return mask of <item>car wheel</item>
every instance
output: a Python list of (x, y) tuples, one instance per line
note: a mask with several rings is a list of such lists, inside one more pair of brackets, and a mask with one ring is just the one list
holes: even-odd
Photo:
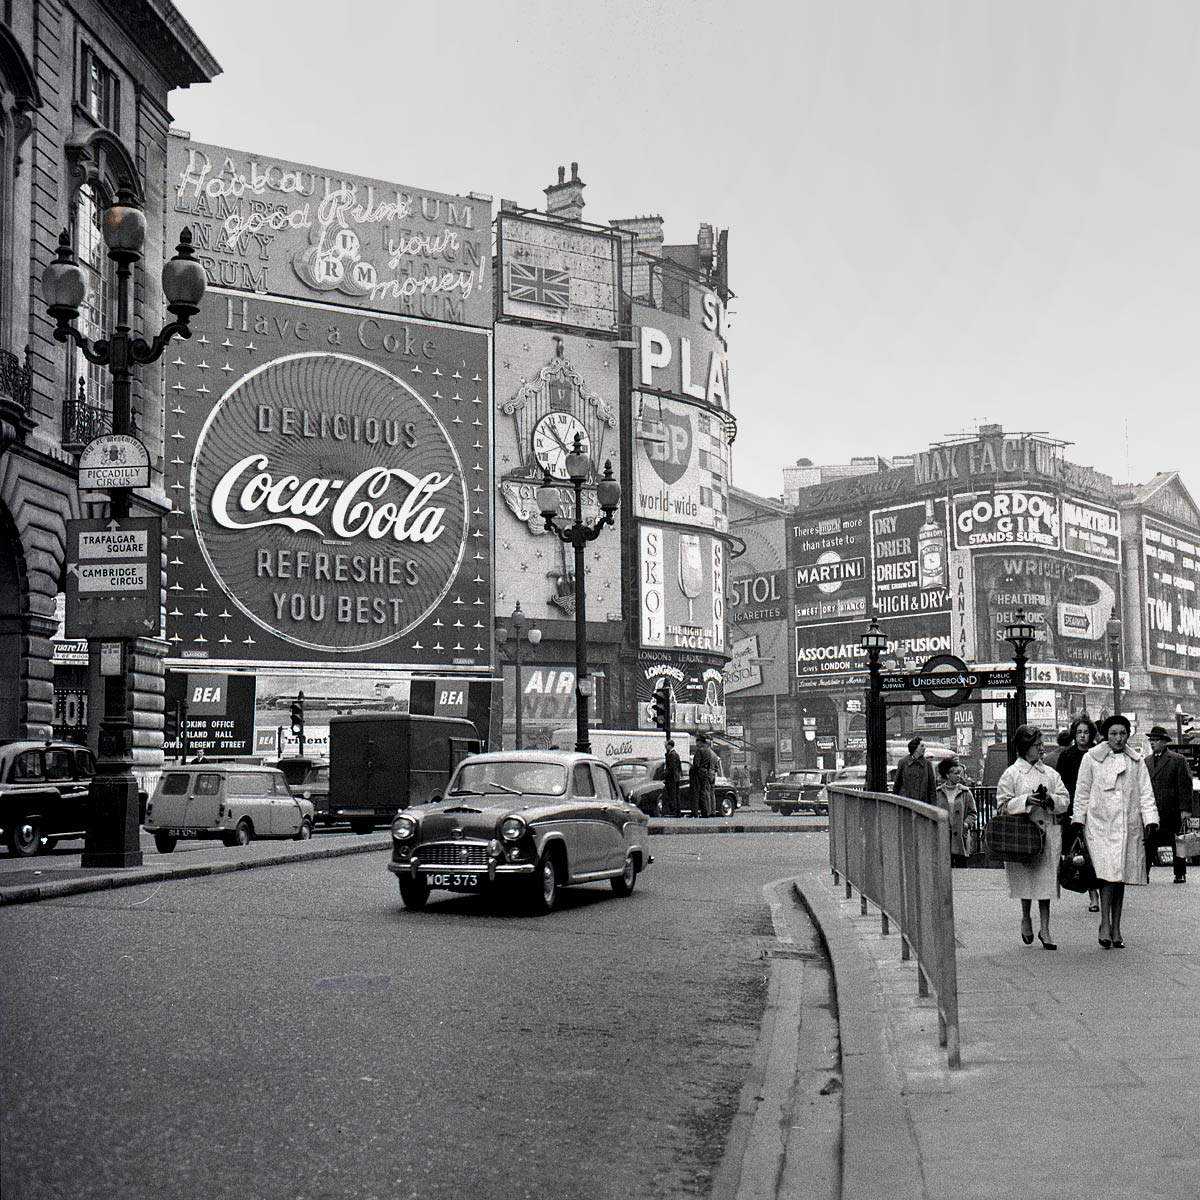
[(40, 826), (36, 818), (22, 815), (14, 823), (8, 834), (8, 845), (11, 853), (18, 857), (30, 857), (37, 854), (41, 846), (41, 833)]
[(618, 896), (626, 897), (632, 894), (635, 886), (638, 872), (635, 859), (631, 855), (626, 858), (622, 875), (611, 880), (612, 889)]
[(170, 853), (175, 849), (177, 842), (176, 837), (164, 832), (156, 831), (154, 835), (155, 846), (159, 853), (165, 854)]
[(735, 810), (735, 804), (731, 797), (727, 795), (723, 795), (718, 802), (720, 813), (723, 817), (728, 817), (732, 815)]
[(553, 911), (557, 903), (559, 888), (558, 868), (553, 855), (547, 850), (540, 856), (535, 874), (533, 878), (530, 897), (534, 911), (540, 914), (547, 914)]
[(300, 841), (309, 840), (312, 836), (313, 830), (312, 825), (308, 819), (304, 817), (299, 830), (295, 836), (295, 840)]
[(399, 889), (402, 903), (405, 909), (419, 911), (425, 908), (430, 894), (430, 889), (424, 879), (399, 878)]
[(790, 806), (781, 805), (778, 810), (779, 814), (786, 817), (792, 815), (797, 811), (794, 807)]
[(252, 827), (247, 819), (244, 818), (239, 821), (231, 838), (229, 844), (236, 846), (246, 846), (252, 839), (253, 835), (253, 831)]

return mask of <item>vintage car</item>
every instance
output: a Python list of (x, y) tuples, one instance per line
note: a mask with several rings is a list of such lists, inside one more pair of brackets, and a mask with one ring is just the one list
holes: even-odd
[[(613, 764), (613, 772), (625, 797), (649, 816), (662, 816), (664, 812), (665, 785), (664, 780), (665, 764), (661, 758), (630, 758), (619, 760)], [(717, 810), (721, 816), (731, 816), (738, 805), (737, 789), (732, 780), (719, 773), (715, 782)], [(680, 812), (696, 812), (691, 796), (690, 781), (690, 762), (682, 759), (679, 795)]]
[(782, 772), (766, 784), (764, 798), (768, 808), (784, 816), (803, 811), (821, 814), (828, 813), (828, 798), (824, 786), (835, 773), (831, 770), (810, 768)]
[(95, 762), (90, 750), (76, 744), (49, 740), (8, 740), (0, 743), (0, 832), (13, 856), (28, 857), (52, 848), (59, 839), (82, 838), (86, 831), (86, 811)]
[(312, 803), (314, 808), (314, 824), (319, 825), (328, 825), (336, 823), (336, 818), (331, 815), (329, 780), (330, 768), (328, 758), (321, 757), (317, 758), (291, 756), (283, 758), (268, 760), (265, 765), (277, 768), (283, 773), (292, 791), (295, 795)]
[(433, 889), (476, 894), (506, 887), (518, 892), (537, 913), (553, 911), (562, 887), (608, 880), (619, 897), (632, 893), (638, 874), (653, 861), (648, 849), (648, 820), (642, 812), (625, 802), (607, 764), (593, 756), (567, 752), (522, 750), (473, 755), (457, 765), (443, 798), (399, 812), (391, 824), (392, 856), (387, 869), (397, 876), (402, 904), (409, 909), (423, 909)]

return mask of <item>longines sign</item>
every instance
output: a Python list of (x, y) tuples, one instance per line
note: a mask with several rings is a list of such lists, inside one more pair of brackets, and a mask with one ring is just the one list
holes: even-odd
[(168, 443), (176, 452), (168, 467), (168, 493), (178, 498), (170, 527), (168, 633), (173, 657), (218, 660), (332, 660), (357, 663), (487, 665), (490, 627), (488, 335), (481, 332), (227, 294), (209, 294), (195, 343), (181, 348), (168, 377)]

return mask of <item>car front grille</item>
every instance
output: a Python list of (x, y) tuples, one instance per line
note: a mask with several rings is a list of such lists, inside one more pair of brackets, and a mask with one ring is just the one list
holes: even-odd
[(472, 866), (485, 867), (489, 861), (486, 844), (477, 843), (449, 842), (451, 843), (433, 843), (417, 847), (416, 857), (419, 863), (442, 866)]

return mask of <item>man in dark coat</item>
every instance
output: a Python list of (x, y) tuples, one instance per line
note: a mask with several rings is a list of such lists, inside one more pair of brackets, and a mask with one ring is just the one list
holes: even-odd
[(664, 776), (664, 815), (676, 817), (680, 816), (679, 801), (679, 787), (681, 775), (681, 759), (675, 747), (675, 743), (673, 739), (667, 741), (666, 746)]
[(690, 786), (693, 814), (702, 817), (711, 817), (715, 815), (715, 797), (716, 755), (709, 749), (707, 735), (699, 733), (691, 762), (690, 777)]
[[(1191, 814), (1193, 795), (1191, 772), (1183, 756), (1169, 749), (1170, 736), (1164, 727), (1155, 725), (1148, 734), (1152, 752), (1146, 761), (1160, 817), (1157, 843), (1172, 848), (1174, 883), (1186, 882), (1186, 860), (1174, 855), (1174, 840), (1181, 827), (1181, 817)], [(1152, 848), (1146, 857), (1150, 865), (1156, 865), (1157, 857)]]
[(926, 756), (923, 741), (918, 735), (908, 741), (908, 754), (898, 765), (893, 789), (895, 794), (932, 804), (937, 804), (936, 795), (937, 783), (933, 766)]

